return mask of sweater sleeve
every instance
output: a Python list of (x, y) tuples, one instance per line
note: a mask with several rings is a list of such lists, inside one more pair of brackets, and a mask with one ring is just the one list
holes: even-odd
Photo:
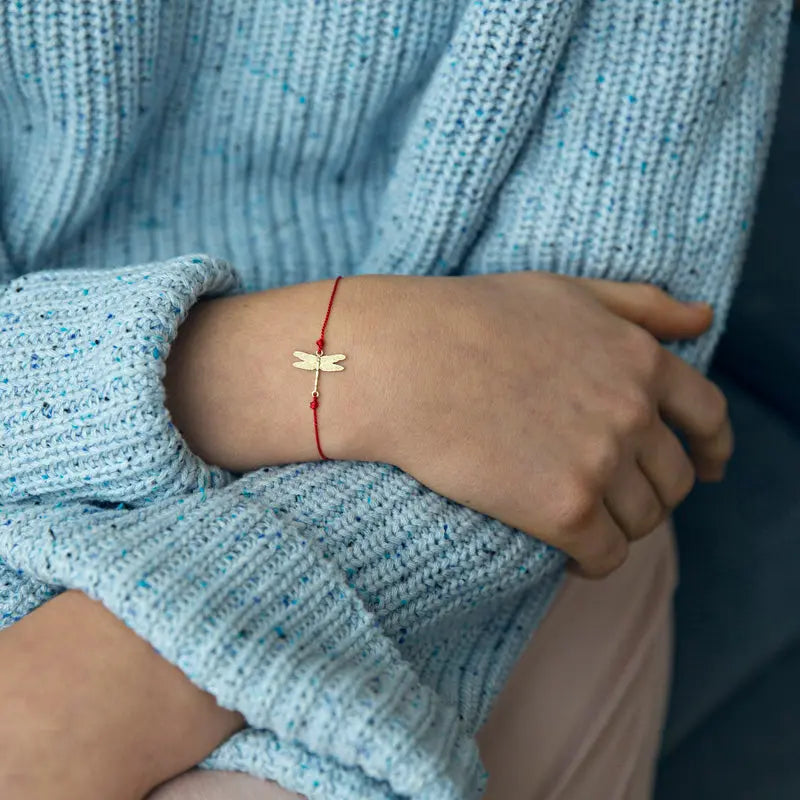
[(113, 270), (101, 269), (42, 271), (26, 275), (7, 284), (0, 295), (0, 406), (2, 417), (2, 440), (0, 444), (0, 503), (34, 497), (133, 503), (161, 494), (170, 495), (188, 489), (212, 486), (228, 478), (223, 471), (210, 467), (192, 454), (170, 421), (164, 402), (163, 378), (166, 357), (181, 321), (199, 296), (232, 292), (240, 285), (236, 272), (225, 262), (204, 256), (188, 256), (162, 262)]
[(224, 744), (207, 763), (220, 768), (248, 770), (318, 800), (413, 798), (417, 800), (471, 800), (481, 795), (486, 777), (473, 736), (558, 585), (564, 558), (549, 547), (429, 491), (401, 472), (384, 465), (341, 462), (284, 467), (238, 476), (213, 468), (194, 455), (171, 424), (164, 402), (164, 362), (181, 321), (198, 297), (239, 290), (237, 275), (227, 263), (204, 256), (187, 257), (115, 270), (42, 271), (11, 281), (0, 296), (0, 404), (4, 423), (0, 460), (0, 629), (68, 587), (97, 599), (223, 705), (242, 712), (251, 727)]
[(251, 728), (225, 743), (208, 762), (217, 768), (246, 769), (314, 798), (478, 800), (486, 778), (472, 735), (506, 669), (524, 644), (535, 620), (559, 579), (562, 557), (534, 540), (432, 493), (399, 471), (381, 464), (328, 463), (257, 470), (225, 485), (198, 488), (179, 497), (161, 495), (134, 508), (113, 508), (98, 502), (29, 500), (5, 506), (0, 524), (0, 556), (10, 574), (23, 573), (44, 583), (78, 588), (103, 603), (223, 705), (243, 712)]
[(550, 548), (430, 492), (399, 471), (379, 464), (294, 465), (236, 477), (196, 458), (171, 423), (164, 402), (164, 363), (180, 324), (197, 298), (239, 290), (238, 276), (226, 262), (203, 256), (186, 257), (114, 270), (91, 269), (35, 272), (10, 282), (0, 296), (0, 401), (4, 432), (0, 449), (0, 628), (11, 624), (65, 588), (77, 589), (98, 600), (223, 705), (243, 713), (251, 727), (220, 747), (207, 764), (253, 772), (315, 799), (412, 797), (424, 800), (466, 800), (480, 796), (486, 777), (473, 736), (557, 584), (563, 559)]

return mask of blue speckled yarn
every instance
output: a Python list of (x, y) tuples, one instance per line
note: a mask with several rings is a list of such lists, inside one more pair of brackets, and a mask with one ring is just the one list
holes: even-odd
[(680, 353), (704, 367), (717, 340), (741, 261), (772, 122), (790, 2), (786, 0), (367, 0), (71, 0), (0, 0), (0, 471), (0, 627), (9, 625), (66, 586), (95, 596), (225, 705), (243, 711), (251, 726), (218, 749), (205, 764), (268, 776), (314, 800), (472, 800), (480, 796), (486, 777), (472, 738), (558, 585), (563, 559), (550, 548), (427, 491), (398, 470), (376, 464), (328, 463), (274, 468), (237, 477), (203, 463), (188, 450), (165, 413), (161, 376), (175, 330), (197, 297), (362, 272), (459, 273), (529, 269), (656, 282), (683, 298), (709, 299), (719, 310), (715, 329)]

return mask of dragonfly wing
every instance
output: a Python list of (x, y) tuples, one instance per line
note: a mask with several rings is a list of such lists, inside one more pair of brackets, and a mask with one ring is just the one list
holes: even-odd
[(344, 367), (335, 363), (346, 358), (344, 354), (323, 355), (320, 359), (320, 371), (342, 371)]
[(301, 360), (293, 362), (292, 366), (306, 370), (316, 370), (317, 366), (317, 356), (312, 354), (306, 353), (302, 351), (294, 351), (292, 355)]

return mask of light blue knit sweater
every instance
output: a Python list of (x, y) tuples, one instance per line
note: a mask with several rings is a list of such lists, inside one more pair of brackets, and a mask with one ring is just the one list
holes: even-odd
[(188, 450), (166, 414), (161, 378), (175, 330), (197, 297), (361, 272), (466, 273), (528, 269), (656, 282), (680, 297), (711, 300), (718, 311), (714, 330), (680, 352), (704, 367), (717, 339), (740, 265), (774, 112), (790, 0), (585, 0), (178, 0), (5, 0), (0, 3), (0, 482), (0, 627), (9, 625), (66, 586), (79, 588), (102, 602), (224, 705), (244, 712), (251, 726), (215, 751), (207, 766), (251, 771), (317, 800), (469, 800), (480, 796), (486, 777), (472, 738), (558, 585), (563, 558), (547, 546), (427, 491), (400, 471), (379, 464), (337, 463), (290, 465), (237, 477), (203, 463)]

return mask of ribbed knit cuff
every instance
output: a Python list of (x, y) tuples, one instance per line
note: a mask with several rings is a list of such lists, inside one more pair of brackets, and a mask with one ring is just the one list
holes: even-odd
[(127, 503), (197, 487), (215, 485), (226, 479), (224, 471), (211, 468), (191, 453), (168, 417), (162, 380), (167, 355), (180, 323), (199, 296), (234, 292), (240, 281), (228, 263), (205, 256), (186, 256), (163, 262), (112, 270), (46, 271), (29, 274), (10, 283), (0, 296), (0, 501), (51, 496)]

